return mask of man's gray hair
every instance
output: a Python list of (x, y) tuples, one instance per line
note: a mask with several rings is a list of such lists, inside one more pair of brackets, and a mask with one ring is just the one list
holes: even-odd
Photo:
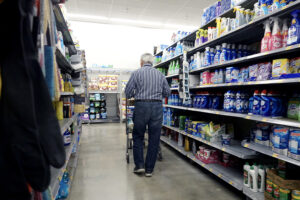
[(148, 53), (146, 53), (141, 56), (141, 60), (143, 63), (144, 64), (151, 64), (152, 66), (153, 62), (153, 58), (152, 54)]

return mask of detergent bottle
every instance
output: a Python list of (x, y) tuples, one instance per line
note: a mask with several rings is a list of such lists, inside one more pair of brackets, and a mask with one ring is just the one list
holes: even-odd
[(231, 60), (233, 60), (237, 58), (237, 53), (236, 49), (235, 44), (232, 44), (232, 46), (230, 56)]
[(253, 114), (253, 103), (254, 99), (255, 98), (251, 97), (249, 99), (249, 103), (248, 107), (249, 105), (248, 110), (248, 114)]
[(231, 60), (231, 47), (230, 49), (231, 45), (229, 44), (227, 44), (227, 60)]
[(265, 22), (265, 31), (264, 36), (261, 42), (261, 52), (265, 52), (270, 50), (269, 47), (269, 42), (271, 38), (271, 35), (270, 22), (271, 21), (267, 20)]
[(236, 98), (235, 105), (236, 112), (241, 113), (243, 112), (243, 104), (242, 100), (243, 101), (241, 92), (239, 90), (236, 94)]
[(281, 0), (274, 0), (273, 3), (272, 7), (272, 11), (279, 10), (281, 8), (280, 1)]
[(246, 163), (243, 168), (244, 168), (244, 184), (246, 187), (250, 187), (249, 176), (250, 166), (248, 162), (246, 162)]
[(238, 45), (237, 58), (241, 58), (243, 55), (243, 46), (240, 44)]
[(220, 44), (219, 46), (218, 44), (216, 47), (216, 53), (214, 57), (214, 64), (219, 64), (220, 62), (221, 48)]
[(270, 103), (271, 101), (267, 94), (267, 90), (263, 90), (261, 93), (261, 100), (260, 115), (265, 116), (271, 116), (271, 107)]
[(293, 17), (290, 28), (289, 28), (288, 33), (288, 37), (287, 46), (292, 45), (300, 43), (300, 20), (299, 18), (300, 10), (296, 10), (291, 13), (291, 14)]
[(222, 45), (222, 51), (220, 55), (220, 64), (225, 63), (227, 59), (227, 48), (226, 50), (227, 45), (228, 44), (224, 43)]
[(251, 166), (249, 171), (249, 175), (250, 189), (254, 192), (258, 192), (257, 183), (258, 182), (257, 179), (258, 173), (256, 169), (255, 170), (255, 166)]
[(205, 55), (203, 56), (205, 56), (204, 60), (205, 58), (204, 62), (204, 66), (208, 66), (212, 63), (209, 62), (211, 61), (210, 54), (210, 47), (206, 47), (205, 50)]
[(257, 90), (255, 90), (253, 97), (253, 114), (258, 115), (260, 114), (261, 101), (260, 92)]
[(270, 102), (271, 116), (274, 117), (278, 117), (282, 116), (283, 105), (283, 102), (281, 98), (279, 93), (278, 92), (270, 91), (268, 94), (269, 100), (270, 98)]
[(264, 192), (265, 190), (265, 171), (263, 166), (261, 165), (259, 165), (258, 174), (258, 182), (257, 187), (259, 192)]
[(277, 49), (282, 48), (282, 36), (281, 31), (279, 25), (279, 19), (278, 17), (274, 17), (272, 18), (271, 18), (274, 22), (272, 33), (271, 39), (269, 41), (269, 45), (270, 49), (268, 50), (273, 50)]
[(269, 11), (267, 4), (267, 0), (260, 0), (261, 4), (261, 15), (266, 15), (270, 12)]
[(283, 23), (282, 32), (282, 47), (286, 47), (287, 46), (288, 32), (288, 27), (287, 22), (288, 24), (288, 19), (284, 19)]
[(210, 48), (209, 54), (210, 58), (210, 62), (209, 62), (212, 66), (214, 64), (215, 58), (215, 49), (214, 48)]

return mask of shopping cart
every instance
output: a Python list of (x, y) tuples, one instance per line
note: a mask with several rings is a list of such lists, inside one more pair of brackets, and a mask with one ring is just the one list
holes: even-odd
[[(130, 159), (129, 150), (132, 149), (133, 145), (133, 141), (132, 137), (133, 127), (134, 126), (133, 121), (134, 103), (134, 99), (127, 99), (126, 97), (125, 110), (125, 115), (126, 133), (126, 160), (128, 164), (130, 163)], [(158, 159), (159, 161), (163, 161), (161, 160), (163, 159), (160, 145), (159, 144)], [(146, 142), (148, 137), (148, 131), (146, 130), (145, 140), (144, 143), (144, 147), (146, 146)]]

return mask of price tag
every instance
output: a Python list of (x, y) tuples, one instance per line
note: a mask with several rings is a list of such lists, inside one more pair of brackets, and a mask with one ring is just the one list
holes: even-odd
[(209, 145), (211, 145), (211, 143), (209, 142), (206, 143)]
[(222, 151), (225, 151), (226, 149), (227, 148), (222, 148)]
[(59, 175), (58, 180), (61, 181), (62, 179), (61, 175), (60, 177)]
[(263, 55), (268, 55), (270, 53), (268, 52), (264, 52)]
[(247, 119), (251, 119), (251, 116), (247, 115), (249, 116), (244, 117)]
[(285, 6), (280, 9), (283, 10), (287, 8), (287, 6)]
[(218, 174), (218, 177), (221, 178), (222, 178), (222, 174)]
[(232, 83), (228, 83), (227, 86), (232, 86)]
[(242, 82), (239, 82), (238, 85), (242, 85)]
[(208, 170), (212, 172), (214, 170), (211, 168)]
[(228, 183), (231, 185), (233, 185), (233, 182), (231, 181)]
[(189, 154), (187, 154), (187, 157), (190, 158)]
[(279, 155), (277, 153), (273, 153), (272, 156), (272, 157), (277, 158), (278, 158)]
[(292, 46), (289, 46), (285, 48), (285, 50), (289, 50), (292, 49)]
[(244, 144), (244, 147), (248, 148), (249, 146), (249, 144)]
[(263, 122), (267, 122), (269, 120), (267, 118), (263, 118), (262, 120)]
[(206, 166), (204, 165), (206, 164), (201, 164), (202, 167)]
[(195, 157), (191, 160), (195, 161)]
[[(217, 111), (217, 112), (214, 113), (218, 115), (221, 113)], [(299, 79), (299, 81), (300, 81), (300, 80)]]

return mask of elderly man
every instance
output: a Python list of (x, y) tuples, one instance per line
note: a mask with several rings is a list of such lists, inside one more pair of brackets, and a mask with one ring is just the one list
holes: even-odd
[[(163, 115), (162, 98), (170, 96), (170, 89), (167, 81), (163, 74), (156, 69), (152, 67), (153, 63), (153, 55), (146, 53), (141, 56), (141, 68), (133, 72), (128, 82), (125, 91), (127, 98), (135, 97), (135, 109), (133, 119), (134, 123), (133, 134), (133, 151), (135, 166), (134, 173), (141, 174), (145, 173), (145, 177), (151, 177), (156, 162), (159, 145), (161, 130)], [(145, 164), (144, 162), (143, 147), (145, 131), (148, 124), (148, 133), (149, 139), (146, 160)]]

